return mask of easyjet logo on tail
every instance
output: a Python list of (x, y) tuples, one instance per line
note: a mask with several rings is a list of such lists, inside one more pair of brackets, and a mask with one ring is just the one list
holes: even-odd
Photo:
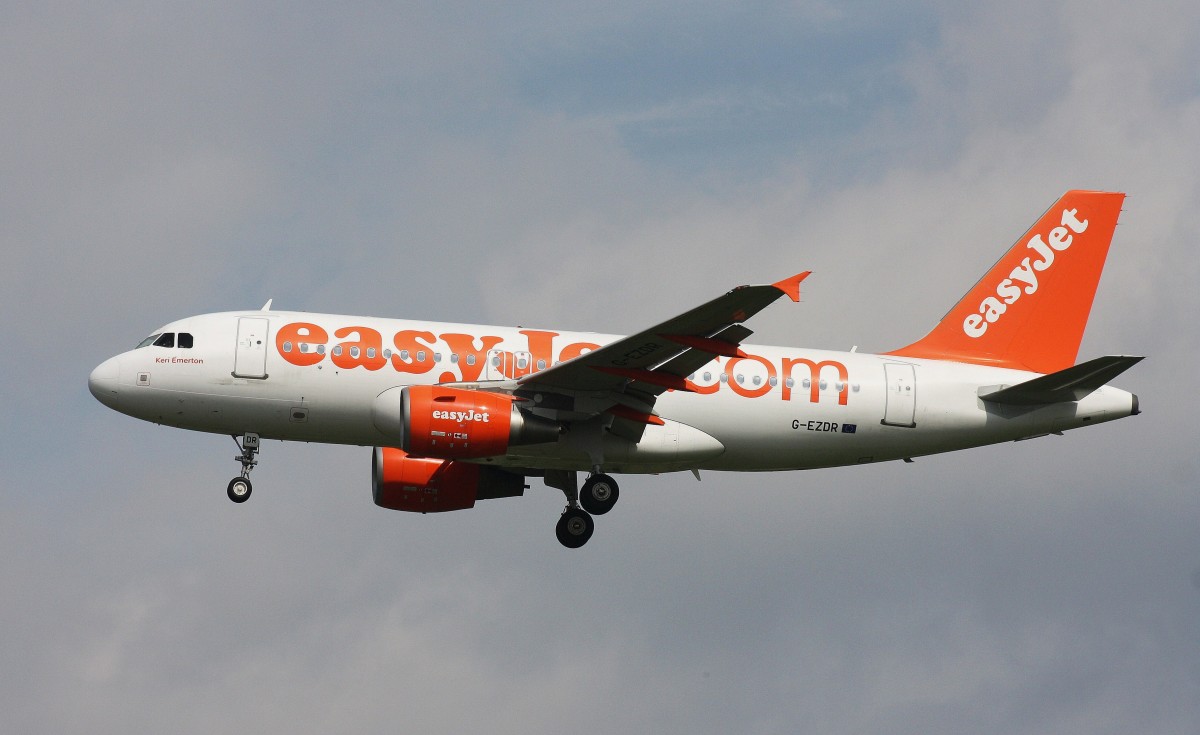
[(963, 362), (1050, 373), (1072, 366), (1075, 362), (1101, 274), (1119, 218), (1124, 195), (1117, 192), (1069, 190), (1036, 220), (925, 337), (888, 355)]
[(1046, 271), (1054, 265), (1056, 254), (1069, 249), (1075, 236), (1088, 228), (1088, 219), (1080, 220), (1077, 215), (1078, 208), (1063, 209), (1059, 226), (1051, 229), (1044, 239), (1041, 233), (1035, 234), (1025, 246), (1036, 253), (1037, 260), (1032, 256), (1025, 257), (995, 288), (995, 295), (990, 295), (982, 300), (976, 313), (969, 314), (963, 321), (963, 331), (969, 338), (980, 338), (987, 332), (989, 325), (999, 321), (1011, 305), (1015, 304), (1023, 295), (1033, 295), (1039, 288), (1038, 273)]

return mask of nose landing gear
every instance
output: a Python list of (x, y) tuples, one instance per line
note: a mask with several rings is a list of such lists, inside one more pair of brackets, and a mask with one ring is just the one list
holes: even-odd
[(240, 475), (232, 479), (227, 486), (227, 494), (230, 500), (236, 503), (242, 503), (249, 499), (252, 492), (252, 484), (249, 479), (249, 473), (257, 463), (256, 457), (260, 447), (260, 436), (254, 433), (247, 433), (242, 436), (240, 443), (236, 435), (232, 437), (241, 451), (241, 455), (235, 456), (235, 460), (240, 462), (242, 466)]

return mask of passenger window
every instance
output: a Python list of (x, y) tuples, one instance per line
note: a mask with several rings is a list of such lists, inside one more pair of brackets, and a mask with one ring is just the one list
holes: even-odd
[(178, 338), (178, 348), (191, 349), (193, 346), (193, 336), (189, 333), (179, 333)]
[(170, 348), (173, 348), (175, 344), (175, 333), (163, 333), (153, 344), (154, 346)]

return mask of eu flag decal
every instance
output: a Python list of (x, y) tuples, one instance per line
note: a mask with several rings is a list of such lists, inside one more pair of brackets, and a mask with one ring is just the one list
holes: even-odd
[(842, 433), (852, 434), (856, 432), (857, 424), (851, 424), (847, 423), (842, 425)]

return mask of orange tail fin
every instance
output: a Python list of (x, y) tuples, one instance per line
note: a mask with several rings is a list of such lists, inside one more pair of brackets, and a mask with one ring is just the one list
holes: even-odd
[(1043, 373), (1057, 372), (1074, 364), (1124, 198), (1122, 193), (1070, 191), (1060, 198), (922, 340), (888, 354), (1009, 367)]

